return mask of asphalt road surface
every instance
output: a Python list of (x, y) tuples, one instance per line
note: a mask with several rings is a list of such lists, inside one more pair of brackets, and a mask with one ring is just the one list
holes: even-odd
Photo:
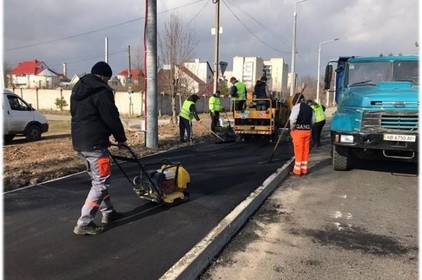
[[(107, 231), (97, 236), (75, 236), (72, 231), (80, 212), (80, 208), (89, 189), (90, 181), (86, 173), (38, 186), (10, 193), (4, 194), (4, 279), (53, 279), (57, 280), (76, 279), (157, 279), (200, 240), (227, 214), (241, 201), (289, 158), (289, 145), (281, 146), (277, 161), (270, 164), (258, 164), (267, 161), (274, 146), (262, 143), (246, 144), (228, 143), (230, 144), (203, 144), (169, 152), (148, 158), (146, 162), (156, 162), (164, 158), (181, 162), (192, 175), (191, 200), (171, 208), (167, 208), (139, 199), (131, 189), (126, 180), (117, 169), (113, 169), (112, 184), (110, 191), (115, 208), (125, 214), (124, 218)], [(137, 174), (134, 165), (127, 165), (127, 169), (132, 174)]]
[(312, 151), (310, 164), (312, 173), (305, 177), (290, 177), (275, 191), (226, 248), (210, 268), (202, 275), (201, 279), (251, 279), (338, 280), (342, 279), (353, 280), (382, 279), (399, 280), (418, 279), (418, 212), (418, 177), (416, 164), (382, 161), (357, 161), (353, 170), (344, 172), (333, 171), (329, 154), (329, 146), (327, 142), (325, 146)]

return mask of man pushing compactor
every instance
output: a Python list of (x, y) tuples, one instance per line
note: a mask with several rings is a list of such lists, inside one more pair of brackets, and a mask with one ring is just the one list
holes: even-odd
[(104, 62), (98, 62), (92, 68), (91, 73), (83, 76), (73, 88), (71, 96), (71, 125), (72, 141), (74, 149), (83, 157), (92, 183), (91, 187), (81, 211), (81, 215), (77, 222), (73, 232), (77, 235), (94, 235), (101, 232), (104, 229), (94, 223), (96, 213), (100, 210), (102, 214), (101, 224), (106, 225), (122, 216), (114, 210), (108, 191), (110, 174), (111, 168), (108, 148), (110, 145), (109, 138), (112, 134), (119, 146), (125, 145), (126, 138), (123, 126), (120, 119), (118, 110), (115, 104), (112, 90), (107, 83), (112, 75), (112, 70), (108, 64)]

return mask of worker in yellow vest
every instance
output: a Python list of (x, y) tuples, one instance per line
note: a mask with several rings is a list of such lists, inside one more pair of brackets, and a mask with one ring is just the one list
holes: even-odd
[(308, 100), (308, 104), (312, 109), (314, 113), (315, 118), (315, 122), (312, 127), (312, 146), (317, 146), (317, 147), (321, 146), (320, 137), (321, 139), (321, 133), (326, 121), (325, 111), (325, 107), (322, 105), (312, 100)]
[(230, 94), (232, 98), (234, 105), (234, 109), (237, 111), (242, 111), (245, 109), (247, 93), (246, 86), (243, 82), (239, 81), (234, 77), (230, 77), (230, 84), (231, 82), (232, 86), (230, 89)]
[(195, 94), (193, 94), (187, 98), (184, 102), (180, 111), (179, 118), (179, 126), (180, 138), (180, 142), (185, 142), (185, 130), (187, 134), (187, 137), (186, 141), (189, 141), (190, 144), (192, 144), (192, 121), (194, 117), (197, 121), (200, 121), (199, 117), (197, 113), (195, 104), (199, 99), (199, 97)]
[(219, 126), (219, 115), (222, 110), (223, 109), (220, 95), (220, 91), (217, 90), (216, 93), (211, 96), (209, 100), (209, 108), (211, 120), (211, 129), (214, 133), (215, 131), (216, 126)]

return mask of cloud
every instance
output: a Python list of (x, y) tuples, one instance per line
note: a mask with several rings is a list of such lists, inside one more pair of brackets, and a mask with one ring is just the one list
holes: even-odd
[[(297, 46), (298, 51), (296, 68), (299, 75), (316, 75), (318, 43), (338, 36), (341, 40), (323, 46), (321, 59), (323, 65), (331, 58), (346, 55), (377, 55), (381, 53), (417, 53), (414, 42), (418, 40), (418, 21), (417, 0), (386, 0), (382, 1), (370, 0), (310, 0), (298, 5)], [(144, 16), (144, 1), (129, 0), (116, 2), (111, 0), (93, 1), (76, 0), (70, 1), (40, 0), (35, 1), (15, 0), (4, 0), (4, 34), (5, 50), (20, 46), (88, 31), (135, 18)], [(264, 58), (283, 56), (290, 63), (290, 55), (294, 4), (293, 0), (225, 0), (221, 4), (221, 21), (224, 31), (221, 37), (221, 59), (231, 63), (233, 56), (260, 56)], [(62, 62), (68, 62), (69, 72), (74, 73), (87, 72), (95, 61), (102, 58), (104, 51), (104, 36), (109, 36), (110, 52), (115, 54), (110, 57), (110, 63), (116, 72), (127, 66), (127, 55), (124, 51), (128, 45), (142, 45), (143, 31), (143, 19), (135, 22), (87, 35), (14, 51), (5, 51), (5, 61), (12, 66), (21, 60), (37, 58), (45, 61), (55, 69), (60, 70)], [(186, 23), (198, 42), (194, 55), (213, 64), (213, 38), (209, 32), (213, 24), (215, 7), (209, 0), (205, 0), (175, 11)], [(158, 12), (195, 1), (191, 0), (177, 1), (159, 0)], [(169, 17), (170, 13), (159, 14), (158, 22), (160, 30)], [(229, 11), (224, 2), (231, 8), (240, 21)], [(284, 52), (279, 53), (274, 48)]]

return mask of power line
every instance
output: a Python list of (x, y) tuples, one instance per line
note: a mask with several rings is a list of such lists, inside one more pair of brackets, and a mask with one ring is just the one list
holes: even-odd
[[(104, 55), (97, 55), (99, 56), (85, 57), (77, 57), (73, 60), (69, 60), (64, 63), (69, 64), (76, 64), (82, 62), (84, 62), (96, 59), (100, 59), (104, 57)], [(126, 53), (128, 51), (126, 49), (122, 50), (116, 51), (109, 53), (109, 56), (111, 56), (122, 53)], [(62, 63), (58, 63), (56, 64), (50, 65), (51, 68), (62, 65)]]
[[(98, 32), (113, 28), (131, 23), (144, 19), (144, 17), (137, 17), (132, 19), (118, 23), (110, 25), (109, 25), (96, 29), (71, 35), (59, 38), (49, 40), (41, 41), (34, 43), (7, 49), (4, 51), (13, 51), (22, 49), (29, 48), (41, 45), (48, 44), (64, 40), (66, 40)], [(206, 0), (197, 0), (192, 2), (191, 2), (172, 8), (159, 12), (159, 14), (167, 13), (168, 12), (196, 4)]]
[[(256, 18), (246, 11), (238, 6), (237, 5), (237, 9), (238, 9), (243, 13), (250, 18), (258, 25), (263, 28), (264, 28), (264, 30), (268, 31), (277, 36), (280, 36), (280, 34), (274, 31), (266, 25), (261, 22), (258, 20)], [(284, 44), (286, 43), (282, 41), (282, 44)]]
[(291, 53), (288, 51), (283, 51), (279, 49), (275, 48), (267, 43), (257, 36), (256, 36), (252, 30), (250, 30), (248, 26), (243, 23), (240, 19), (229, 6), (226, 2), (226, 1), (222, 0), (223, 3), (235, 18), (254, 38), (262, 44), (275, 51), (279, 53)]
[(207, 7), (209, 3), (208, 0), (205, 3), (199, 10), (187, 23), (187, 25), (190, 25), (196, 17), (198, 17), (200, 14), (205, 8), (206, 7)]

